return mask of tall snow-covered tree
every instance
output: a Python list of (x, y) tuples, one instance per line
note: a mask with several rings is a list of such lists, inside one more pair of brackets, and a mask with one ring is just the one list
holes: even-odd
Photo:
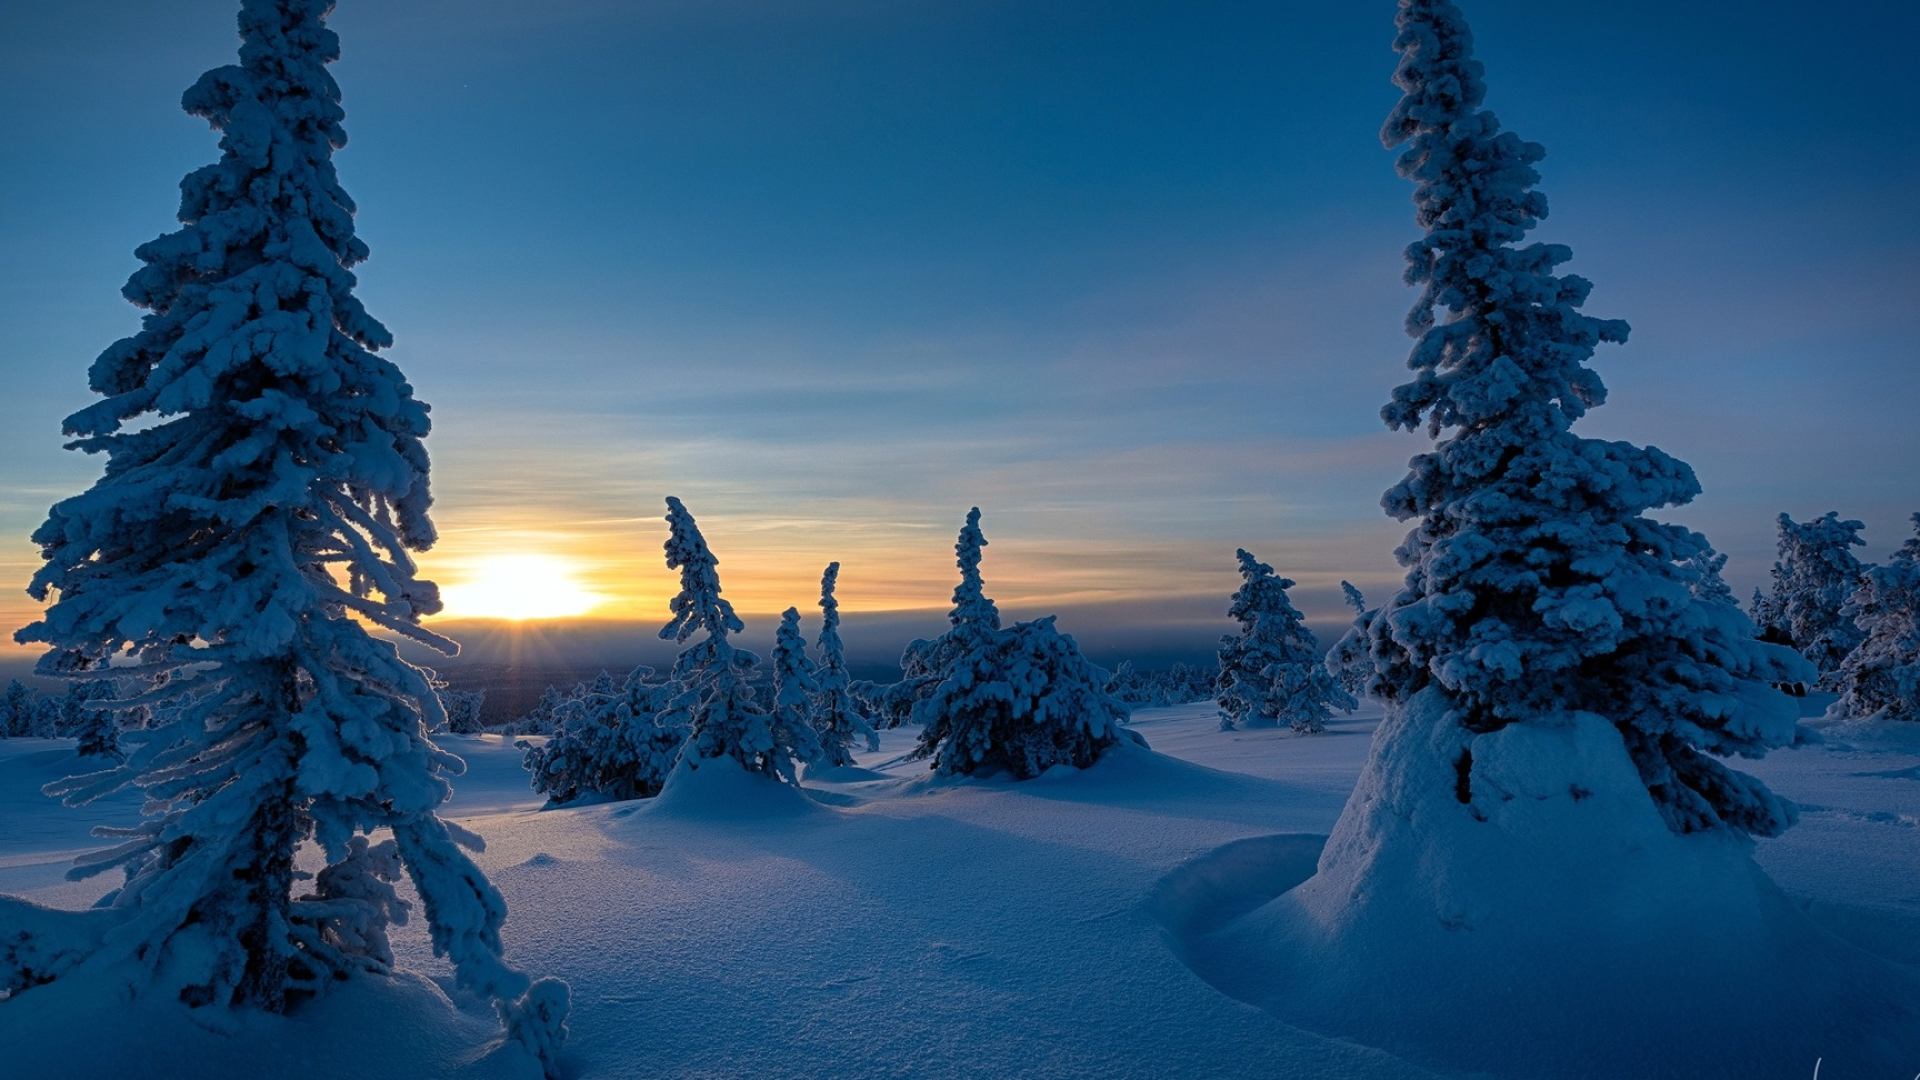
[(852, 748), (855, 742), (863, 742), (870, 752), (879, 750), (879, 738), (852, 690), (852, 681), (846, 665), (844, 643), (839, 632), (840, 619), (835, 591), (840, 565), (837, 561), (829, 564), (823, 573), (819, 605), (822, 611), (822, 626), (817, 642), (821, 659), (814, 675), (819, 688), (815, 696), (813, 716), (825, 763), (833, 767), (853, 764)]
[(1794, 812), (1759, 781), (1722, 764), (1720, 755), (1756, 756), (1795, 739), (1795, 708), (1769, 685), (1787, 680), (1792, 660), (1752, 640), (1752, 629), (1738, 609), (1695, 598), (1685, 564), (1711, 550), (1700, 534), (1645, 518), (1646, 510), (1689, 502), (1700, 490), (1690, 467), (1658, 450), (1576, 436), (1571, 425), (1606, 397), (1602, 379), (1585, 364), (1599, 343), (1625, 341), (1628, 325), (1583, 314), (1589, 282), (1554, 270), (1571, 252), (1559, 244), (1520, 243), (1546, 211), (1545, 197), (1533, 189), (1543, 148), (1504, 131), (1483, 105), (1485, 87), (1464, 20), (1450, 0), (1402, 0), (1395, 81), (1406, 92), (1382, 130), (1387, 146), (1405, 145), (1398, 168), (1416, 187), (1417, 220), (1427, 233), (1407, 248), (1407, 281), (1422, 290), (1406, 325), (1417, 343), (1408, 362), (1415, 378), (1396, 389), (1381, 415), (1392, 429), (1426, 428), (1438, 441), (1382, 499), (1390, 516), (1419, 521), (1396, 555), (1408, 571), (1405, 585), (1369, 625), (1377, 693), (1402, 707), (1424, 692), (1439, 695), (1446, 734), (1431, 736), (1460, 769), (1463, 812), (1472, 808), (1471, 764), (1476, 740), (1514, 724), (1563, 725), (1576, 716), (1603, 717), (1617, 732), (1661, 814), (1676, 832), (1723, 829), (1771, 836), (1791, 824)]
[(971, 509), (955, 548), (962, 581), (955, 590), (950, 632), (926, 646), (920, 657), (929, 670), (926, 691), (913, 708), (923, 727), (914, 756), (932, 759), (931, 768), (943, 775), (1005, 772), (1017, 779), (1028, 779), (1059, 763), (1084, 769), (1120, 740), (1144, 741), (1121, 727), (1130, 714), (1126, 706), (1106, 692), (1110, 674), (1085, 659), (1072, 638), (1055, 630), (1053, 616), (1001, 629), (997, 608), (986, 598), (979, 568), (986, 540), (979, 526), (979, 509)]
[(1767, 605), (1773, 623), (1818, 670), (1821, 686), (1829, 688), (1845, 657), (1862, 641), (1862, 630), (1841, 610), (1860, 583), (1865, 567), (1850, 549), (1866, 543), (1858, 534), (1864, 526), (1860, 520), (1840, 520), (1836, 511), (1800, 524), (1783, 512), (1778, 519), (1778, 559), (1773, 569), (1773, 591)]
[[(1407, 248), (1407, 281), (1420, 291), (1409, 320), (1412, 376), (1382, 410), (1389, 428), (1426, 430), (1436, 442), (1382, 498), (1388, 515), (1416, 523), (1396, 553), (1407, 577), (1367, 624), (1373, 696), (1386, 706), (1369, 758), (1310, 878), (1239, 923), (1219, 945), (1247, 965), (1295, 965), (1284, 1001), (1291, 1021), (1429, 1055), (1443, 1071), (1471, 1066), (1504, 1074), (1744, 1074), (1818, 1046), (1838, 1012), (1791, 1032), (1801, 1001), (1864, 1003), (1824, 935), (1753, 865), (1751, 837), (1778, 834), (1795, 820), (1794, 807), (1725, 759), (1758, 756), (1798, 739), (1796, 704), (1773, 688), (1808, 669), (1789, 649), (1760, 642), (1739, 607), (1694, 594), (1705, 537), (1645, 515), (1699, 493), (1692, 470), (1659, 450), (1574, 435), (1575, 423), (1606, 396), (1588, 362), (1598, 344), (1625, 340), (1626, 324), (1583, 314), (1589, 283), (1556, 269), (1571, 256), (1565, 246), (1525, 242), (1547, 205), (1534, 186), (1543, 149), (1499, 129), (1463, 15), (1451, 0), (1399, 0), (1396, 83), (1404, 92), (1382, 131), (1414, 193), (1421, 236)], [(1690, 1036), (1741, 1023), (1745, 1046)], [(1622, 1030), (1662, 1032), (1653, 1043), (1621, 1038)], [(1640, 1061), (1648, 1044), (1672, 1055)]]
[(1893, 720), (1920, 721), (1920, 512), (1912, 516), (1916, 536), (1909, 538), (1885, 565), (1864, 570), (1859, 586), (1842, 608), (1842, 615), (1852, 620), (1863, 639), (1840, 664), (1833, 681), (1841, 696), (1835, 707), (1839, 712), (1858, 717), (1877, 715)]
[(692, 730), (682, 755), (692, 768), (715, 759), (730, 758), (745, 770), (796, 783), (796, 762), (814, 760), (819, 750), (810, 725), (797, 730), (776, 722), (755, 696), (750, 682), (760, 662), (757, 654), (732, 646), (728, 636), (745, 629), (729, 602), (722, 598), (716, 560), (691, 515), (677, 497), (666, 498), (670, 535), (665, 545), (667, 566), (681, 572), (681, 590), (670, 603), (672, 619), (661, 631), (661, 638), (683, 643), (702, 630), (706, 636), (679, 652), (673, 672), (679, 692), (668, 710), (668, 723), (684, 723)]
[(337, 182), (331, 154), (345, 143), (339, 90), (326, 66), (339, 56), (338, 37), (323, 24), (332, 0), (242, 0), (240, 64), (208, 71), (183, 97), (183, 107), (221, 132), (222, 158), (183, 180), (179, 230), (142, 245), (124, 296), (148, 312), (138, 333), (109, 346), (88, 373), (99, 401), (65, 421), (73, 446), (107, 459), (92, 489), (56, 505), (34, 537), (45, 559), (30, 592), (57, 601), (17, 639), (51, 647), (40, 666), (48, 676), (105, 669), (141, 685), (126, 703), (155, 710), (149, 725), (123, 734), (124, 766), (63, 788), (75, 800), (129, 785), (143, 789), (154, 816), (81, 872), (132, 867), (115, 903), (124, 919), (102, 948), (140, 959), (149, 989), (197, 1006), (249, 1005), (275, 1011), (341, 973), (300, 929), (322, 911), (292, 897), (296, 849), (311, 841), (331, 864), (352, 856), (354, 836), (386, 827), (421, 898), (434, 949), (452, 959), (461, 986), (499, 1002), (511, 1032), (553, 1068), (565, 985), (531, 982), (500, 958), (505, 905), (436, 813), (461, 765), (424, 734), (440, 712), (426, 678), (367, 624), (451, 653), (454, 645), (418, 625), (440, 607), (436, 587), (417, 576), (409, 551), (430, 546), (426, 408), (393, 364), (376, 354), (393, 339), (355, 298), (353, 268), (369, 251), (353, 232), (354, 205)]
[(1317, 640), (1287, 596), (1294, 581), (1276, 576), (1272, 568), (1242, 548), (1236, 552), (1243, 584), (1232, 596), (1228, 615), (1240, 623), (1240, 634), (1222, 636), (1219, 652), (1220, 673), (1217, 688), (1223, 727), (1272, 727), (1284, 722), (1300, 733), (1321, 731), (1335, 708), (1350, 711), (1358, 705), (1336, 682), (1323, 663)]

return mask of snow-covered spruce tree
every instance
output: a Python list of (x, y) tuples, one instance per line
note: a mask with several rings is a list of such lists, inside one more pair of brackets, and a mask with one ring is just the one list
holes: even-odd
[(1018, 780), (1030, 779), (1058, 764), (1086, 768), (1122, 739), (1145, 744), (1137, 735), (1122, 728), (1131, 713), (1126, 705), (1105, 692), (1109, 674), (1083, 657), (1072, 637), (1056, 631), (1054, 615), (976, 637), (974, 650), (959, 656), (922, 704), (923, 726), (915, 757), (932, 757), (931, 769), (943, 775), (969, 775), (1005, 772)]
[[(1795, 704), (1772, 687), (1806, 668), (1789, 650), (1759, 642), (1739, 608), (1694, 596), (1688, 562), (1708, 549), (1703, 536), (1643, 516), (1698, 494), (1692, 470), (1659, 450), (1577, 437), (1570, 428), (1605, 392), (1587, 362), (1598, 343), (1625, 340), (1627, 326), (1581, 313), (1589, 283), (1557, 272), (1567, 248), (1521, 241), (1547, 209), (1535, 186), (1542, 149), (1498, 128), (1462, 14), (1450, 0), (1400, 0), (1395, 81), (1405, 92), (1382, 131), (1409, 181), (1424, 235), (1407, 248), (1407, 281), (1421, 290), (1408, 322), (1413, 379), (1395, 390), (1382, 416), (1391, 429), (1425, 429), (1438, 441), (1382, 499), (1390, 516), (1418, 521), (1397, 552), (1406, 582), (1368, 624), (1374, 693), (1387, 707), (1368, 761), (1310, 879), (1264, 908), (1226, 948), (1279, 950), (1264, 966), (1291, 965), (1282, 1006), (1290, 1018), (1441, 1057), (1464, 1045), (1488, 1051), (1473, 1064), (1499, 1073), (1558, 1074), (1575, 1061), (1590, 1075), (1744, 1073), (1776, 1032), (1755, 1032), (1755, 1016), (1776, 1015), (1792, 980), (1780, 960), (1819, 935), (1752, 863), (1750, 835), (1774, 836), (1795, 820), (1792, 806), (1722, 760), (1791, 745), (1798, 735)], [(1751, 1045), (1698, 1040), (1699, 1030), (1739, 1030)]]
[(437, 691), (447, 718), (447, 731), (456, 734), (476, 734), (484, 732), (483, 714), (485, 699), (485, 689), (459, 690), (441, 686)]
[(1737, 606), (1738, 602), (1731, 589), (1722, 576), (1722, 572), (1728, 561), (1728, 555), (1707, 548), (1683, 562), (1683, 567), (1694, 575), (1688, 586), (1691, 593), (1697, 599)]
[(1145, 741), (1120, 727), (1130, 715), (1126, 706), (1105, 691), (1111, 675), (1085, 659), (1072, 638), (1055, 630), (1053, 616), (1000, 629), (998, 609), (985, 595), (979, 568), (984, 541), (977, 507), (971, 510), (955, 547), (961, 578), (949, 617), (953, 628), (923, 651), (921, 661), (934, 672), (926, 692), (913, 706), (923, 730), (913, 756), (932, 759), (931, 768), (942, 775), (1006, 772), (1016, 779), (1029, 779), (1060, 763), (1084, 769), (1119, 740)]
[(76, 753), (82, 757), (118, 758), (119, 716), (110, 703), (120, 694), (116, 680), (108, 677), (70, 681), (68, 691), (62, 703), (64, 733), (77, 740)]
[(729, 602), (721, 597), (716, 561), (691, 515), (676, 497), (666, 498), (670, 535), (665, 545), (667, 567), (681, 572), (681, 591), (670, 603), (672, 619), (660, 632), (662, 638), (682, 643), (703, 629), (706, 637), (680, 651), (672, 672), (679, 691), (667, 711), (667, 723), (685, 723), (691, 730), (681, 759), (691, 769), (716, 759), (730, 758), (745, 771), (796, 783), (796, 762), (816, 760), (820, 751), (811, 725), (803, 723), (796, 727), (778, 722), (758, 701), (749, 683), (760, 661), (755, 653), (732, 646), (728, 635), (745, 629)]
[(1834, 709), (1840, 714), (1861, 717), (1877, 715), (1893, 720), (1920, 721), (1920, 514), (1913, 515), (1915, 536), (1907, 540), (1886, 565), (1865, 569), (1860, 585), (1842, 608), (1843, 615), (1853, 620), (1863, 639), (1843, 660), (1833, 680), (1841, 695)]
[(902, 677), (897, 683), (880, 685), (864, 682), (854, 689), (872, 710), (878, 726), (895, 727), (908, 720), (923, 722), (925, 701), (956, 660), (1000, 628), (1000, 616), (992, 599), (985, 596), (979, 566), (987, 542), (979, 527), (980, 509), (973, 507), (955, 545), (962, 578), (953, 595), (954, 608), (949, 611), (950, 631), (932, 639), (913, 639), (905, 648), (900, 662)]
[(1241, 624), (1239, 636), (1222, 636), (1219, 652), (1220, 673), (1217, 688), (1222, 727), (1273, 727), (1283, 722), (1300, 733), (1320, 732), (1335, 708), (1351, 711), (1358, 703), (1336, 683), (1323, 664), (1318, 642), (1286, 595), (1295, 582), (1275, 575), (1271, 566), (1260, 562), (1243, 548), (1236, 552), (1243, 584), (1231, 597), (1229, 615)]
[(1325, 665), (1341, 689), (1355, 699), (1367, 693), (1367, 687), (1374, 675), (1372, 660), (1369, 650), (1369, 626), (1374, 613), (1366, 608), (1363, 593), (1344, 579), (1341, 583), (1344, 600), (1354, 611), (1354, 619), (1349, 628), (1328, 652)]
[(593, 793), (615, 801), (652, 797), (660, 792), (689, 733), (686, 725), (672, 716), (669, 707), (679, 690), (672, 681), (656, 678), (652, 667), (635, 667), (618, 693), (605, 693), (588, 686), (554, 708), (553, 733), (541, 746), (522, 741), (515, 744), (525, 751), (522, 764), (531, 774), (530, 786), (562, 805)]
[(1822, 688), (1829, 688), (1845, 657), (1862, 641), (1861, 629), (1840, 610), (1860, 583), (1865, 567), (1850, 550), (1866, 542), (1858, 535), (1864, 524), (1857, 520), (1839, 520), (1837, 512), (1829, 512), (1822, 517), (1798, 524), (1783, 512), (1778, 519), (1778, 559), (1773, 569), (1773, 591), (1767, 606), (1771, 621), (1816, 668)]
[(789, 607), (782, 615), (772, 655), (773, 675), (771, 721), (775, 733), (797, 733), (803, 731), (812, 738), (812, 756), (801, 759), (808, 762), (832, 762), (831, 758), (822, 743), (814, 711), (814, 703), (820, 692), (815, 665), (806, 653), (807, 644), (800, 630), (798, 608)]
[(1590, 283), (1553, 270), (1571, 254), (1563, 245), (1518, 244), (1547, 209), (1534, 188), (1542, 148), (1501, 130), (1492, 114), (1480, 108), (1486, 92), (1464, 20), (1450, 0), (1402, 0), (1396, 81), (1406, 93), (1382, 131), (1388, 146), (1405, 144), (1399, 171), (1416, 184), (1417, 218), (1428, 234), (1408, 247), (1407, 281), (1423, 290), (1409, 318), (1414, 380), (1397, 388), (1381, 415), (1393, 429), (1427, 428), (1438, 441), (1383, 498), (1383, 507), (1396, 518), (1420, 520), (1396, 554), (1408, 571), (1406, 585), (1373, 619), (1370, 630), (1381, 695), (1403, 706), (1425, 690), (1443, 699), (1470, 808), (1473, 744), (1514, 724), (1557, 726), (1596, 716), (1614, 727), (1666, 822), (1677, 832), (1724, 829), (1772, 836), (1792, 822), (1792, 811), (1757, 780), (1723, 766), (1713, 755), (1757, 755), (1794, 741), (1795, 707), (1770, 688), (1793, 664), (1776, 650), (1751, 644), (1751, 627), (1737, 609), (1696, 599), (1685, 564), (1710, 551), (1704, 536), (1645, 518), (1645, 510), (1689, 502), (1700, 490), (1690, 467), (1657, 450), (1572, 434), (1572, 423), (1605, 399), (1604, 385), (1586, 363), (1598, 343), (1624, 341), (1628, 326), (1580, 313)]
[(819, 605), (822, 611), (822, 626), (817, 643), (821, 659), (814, 674), (819, 689), (813, 702), (813, 721), (822, 747), (823, 763), (831, 768), (853, 764), (851, 748), (857, 742), (863, 742), (870, 752), (879, 750), (879, 738), (852, 690), (852, 681), (846, 666), (844, 643), (839, 633), (838, 602), (834, 595), (840, 563), (830, 562), (823, 573)]
[(123, 918), (100, 952), (137, 961), (147, 974), (137, 991), (175, 996), (191, 1006), (281, 1008), (342, 974), (303, 930), (333, 916), (293, 897), (295, 850), (312, 841), (332, 864), (350, 857), (356, 834), (388, 827), (422, 901), (434, 949), (450, 958), (461, 986), (499, 1003), (510, 1032), (553, 1069), (565, 984), (531, 982), (501, 959), (503, 903), (435, 812), (462, 764), (425, 737), (439, 710), (425, 675), (355, 619), (449, 652), (456, 647), (417, 624), (440, 607), (435, 586), (418, 578), (408, 551), (430, 546), (426, 410), (394, 365), (376, 355), (392, 337), (354, 298), (352, 266), (368, 256), (330, 158), (345, 141), (338, 88), (325, 66), (338, 56), (338, 37), (323, 24), (331, 0), (243, 0), (239, 65), (210, 70), (183, 96), (183, 107), (221, 131), (222, 158), (182, 181), (181, 229), (143, 245), (124, 295), (149, 311), (138, 334), (109, 346), (89, 372), (100, 401), (65, 421), (75, 447), (107, 457), (103, 474), (89, 491), (57, 504), (34, 537), (46, 558), (29, 591), (57, 601), (17, 639), (51, 646), (40, 667), (49, 676), (106, 669), (141, 684), (126, 704), (155, 709), (148, 726), (123, 732), (124, 765), (61, 788), (74, 801), (129, 785), (143, 789), (153, 816), (75, 873), (132, 867), (114, 903)]
[(36, 710), (36, 694), (28, 687), (17, 679), (10, 679), (4, 691), (0, 691), (0, 737), (26, 737), (33, 734)]
[(506, 732), (515, 735), (550, 735), (556, 730), (564, 706), (584, 692), (584, 683), (575, 685), (569, 692), (552, 685), (547, 686), (531, 710), (508, 725)]

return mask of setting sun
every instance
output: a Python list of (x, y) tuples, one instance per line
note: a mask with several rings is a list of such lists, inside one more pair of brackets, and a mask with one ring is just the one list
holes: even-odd
[(446, 616), (516, 620), (572, 617), (584, 614), (604, 599), (579, 584), (577, 568), (566, 561), (547, 555), (501, 555), (475, 561), (466, 579), (445, 586), (442, 593)]

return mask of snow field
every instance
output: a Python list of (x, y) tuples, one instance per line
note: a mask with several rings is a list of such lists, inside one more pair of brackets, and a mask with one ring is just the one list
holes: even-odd
[[(447, 814), (489, 840), (477, 860), (511, 905), (506, 934), (509, 962), (569, 981), (574, 1001), (564, 1066), (576, 1080), (653, 1077), (948, 1078), (1575, 1076), (1581, 1069), (1542, 1046), (1529, 1072), (1482, 1073), (1472, 1043), (1389, 1051), (1298, 1027), (1287, 999), (1257, 1009), (1215, 988), (1217, 982), (1252, 1000), (1282, 983), (1254, 948), (1221, 951), (1270, 898), (1306, 878), (1365, 760), (1377, 710), (1335, 720), (1325, 735), (1218, 731), (1212, 703), (1139, 711), (1135, 725), (1155, 751), (1121, 747), (1086, 773), (1059, 769), (1033, 781), (939, 779), (906, 757), (914, 729), (884, 731), (881, 751), (806, 777), (804, 794), (711, 762), (654, 800), (541, 810), (510, 741), (494, 735), (445, 738), (469, 762)], [(449, 1003), (445, 965), (430, 958), (418, 918), (395, 931), (402, 980), (364, 979), (284, 1018), (253, 1016), (231, 1032), (205, 1031), (174, 1006), (96, 1000), (85, 982), (40, 987), (0, 1006), (0, 1059), (28, 1075), (505, 1077), (533, 1075), (527, 1058), (493, 1049), (498, 1024), (482, 1002)], [(1830, 930), (1896, 961), (1920, 959), (1919, 741), (1900, 729), (1858, 724), (1828, 732), (1829, 743), (1751, 763), (1777, 791), (1806, 805), (1801, 826), (1758, 846), (1758, 859), (1793, 902)], [(82, 907), (111, 882), (63, 883), (59, 875), (93, 823), (133, 820), (131, 799), (70, 811), (35, 791), (72, 759), (65, 741), (0, 740), (0, 890), (61, 907)], [(1742, 1077), (1812, 1075), (1810, 1061)], [(1701, 1039), (1741, 1041), (1738, 1028), (1699, 1031)], [(180, 1050), (153, 1057), (154, 1038)], [(1829, 1060), (1825, 1080), (1849, 1075)]]

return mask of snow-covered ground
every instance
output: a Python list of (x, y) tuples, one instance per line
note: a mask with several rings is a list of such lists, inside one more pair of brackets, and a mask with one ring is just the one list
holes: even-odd
[[(509, 740), (494, 736), (442, 737), (470, 763), (448, 813), (489, 842), (478, 861), (509, 900), (508, 958), (531, 973), (566, 978), (574, 996), (566, 1064), (574, 1077), (827, 1078), (1385, 1078), (1445, 1075), (1380, 1050), (1309, 1032), (1222, 993), (1182, 961), (1197, 937), (1306, 877), (1359, 772), (1379, 713), (1370, 708), (1318, 735), (1218, 731), (1211, 704), (1139, 711), (1133, 725), (1155, 749), (1121, 749), (1087, 772), (1057, 771), (1030, 782), (936, 780), (906, 755), (913, 732), (893, 731), (854, 767), (807, 777), (805, 797), (713, 766), (659, 800), (542, 810)], [(495, 1023), (478, 1005), (455, 1006), (436, 997), (445, 973), (412, 925), (396, 936), (408, 978), (353, 987), (285, 1018), (252, 1017), (223, 1032), (203, 1030), (185, 1010), (104, 1000), (95, 987), (50, 984), (0, 1004), (0, 1076), (466, 1077), (530, 1075), (526, 1059), (489, 1049)], [(1821, 923), (1869, 951), (1912, 966), (1920, 952), (1920, 731), (1830, 727), (1826, 746), (1779, 753), (1748, 766), (1804, 809), (1800, 826), (1758, 848), (1758, 862)], [(114, 882), (65, 883), (61, 875), (94, 824), (131, 822), (138, 805), (127, 797), (75, 811), (37, 794), (73, 762), (70, 742), (0, 739), (0, 891), (63, 907), (84, 907)], [(1780, 1062), (1780, 1078), (1811, 1077), (1809, 1062)]]

